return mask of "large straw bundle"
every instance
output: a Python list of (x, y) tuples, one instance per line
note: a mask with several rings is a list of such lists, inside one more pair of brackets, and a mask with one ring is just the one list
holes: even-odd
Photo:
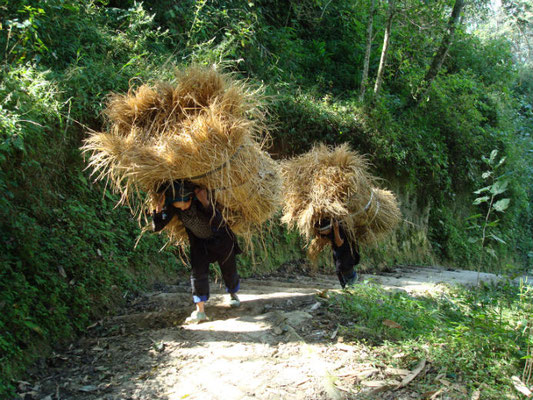
[[(187, 179), (210, 190), (230, 226), (235, 232), (248, 238), (258, 227), (276, 211), (280, 195), (281, 181), (277, 165), (263, 149), (266, 132), (263, 122), (264, 115), (260, 105), (260, 95), (238, 82), (211, 69), (191, 67), (178, 75), (175, 84), (143, 85), (125, 95), (112, 95), (105, 111), (109, 121), (108, 132), (94, 133), (86, 140), (83, 150), (91, 154), (89, 164), (94, 170), (98, 179), (106, 179), (121, 196), (121, 203), (126, 203), (140, 216), (143, 210), (150, 210), (152, 194), (160, 184), (179, 179)], [(173, 243), (186, 245), (186, 234), (181, 222), (176, 218), (164, 229)]]
[(314, 259), (327, 243), (324, 239), (315, 237), (314, 225), (318, 220), (329, 218), (338, 220), (345, 229), (350, 239), (362, 245), (369, 245), (374, 243), (385, 234), (391, 231), (400, 219), (400, 213), (395, 196), (390, 192), (377, 187), (377, 179), (368, 173), (368, 163), (365, 158), (353, 151), (345, 144), (332, 149), (320, 144), (307, 153), (284, 162), (282, 166), (282, 172), (284, 180), (284, 205), (282, 221), (292, 228), (297, 228), (309, 243), (309, 255)]

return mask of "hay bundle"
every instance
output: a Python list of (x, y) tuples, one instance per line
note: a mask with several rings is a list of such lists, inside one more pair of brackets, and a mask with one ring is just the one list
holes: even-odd
[(350, 239), (362, 245), (371, 245), (393, 229), (400, 219), (400, 213), (395, 196), (390, 192), (377, 187), (377, 179), (369, 174), (367, 160), (344, 144), (332, 149), (320, 144), (307, 153), (284, 162), (282, 166), (282, 173), (284, 180), (284, 204), (282, 221), (292, 228), (297, 228), (310, 243), (308, 251), (311, 258), (315, 258), (328, 242), (321, 238), (315, 237), (314, 225), (319, 220), (329, 218), (338, 220), (344, 228)]
[[(154, 86), (143, 85), (125, 95), (112, 95), (105, 111), (109, 124), (107, 132), (92, 133), (85, 143), (82, 151), (90, 153), (89, 166), (93, 168), (97, 179), (109, 181), (114, 189), (121, 194), (120, 203), (128, 204), (139, 217), (143, 210), (150, 210), (152, 195), (160, 184), (179, 179), (187, 179), (210, 190), (228, 223), (235, 233), (248, 237), (277, 210), (280, 195), (281, 181), (277, 165), (263, 149), (266, 133), (260, 95), (238, 82), (211, 69), (191, 67), (178, 75), (175, 84), (160, 83)], [(172, 241), (180, 245), (186, 244), (185, 229), (177, 218), (164, 229)]]

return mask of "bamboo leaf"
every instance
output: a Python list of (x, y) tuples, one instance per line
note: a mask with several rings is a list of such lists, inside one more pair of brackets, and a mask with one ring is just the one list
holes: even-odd
[(485, 251), (492, 256), (492, 257), (497, 258), (497, 254), (496, 254), (495, 250), (489, 247), (485, 247)]
[(503, 157), (498, 163), (495, 167), (496, 168), (500, 167), (505, 161), (506, 159), (506, 157)]
[(495, 219), (497, 220), (492, 221), (487, 224), (487, 227), (494, 227), (498, 225), (499, 221), (499, 219)]
[(396, 329), (402, 329), (402, 326), (396, 322), (388, 319), (384, 319), (382, 322), (382, 324), (388, 327)]
[(41, 335), (43, 335), (43, 331), (42, 330), (38, 325), (33, 322), (28, 320), (24, 320), (23, 322), (25, 326), (32, 330)]
[(395, 390), (404, 387), (409, 384), (412, 380), (416, 378), (425, 367), (426, 365), (426, 359), (422, 359), (417, 366), (409, 375), (404, 378), (400, 384), (395, 387)]

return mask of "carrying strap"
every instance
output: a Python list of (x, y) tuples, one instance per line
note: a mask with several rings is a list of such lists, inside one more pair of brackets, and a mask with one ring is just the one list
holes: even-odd
[[(353, 214), (354, 215), (358, 215), (362, 213), (367, 212), (371, 205), (374, 198), (374, 193), (373, 189), (369, 189), (371, 190), (371, 195), (369, 200), (365, 207), (361, 210)], [(379, 202), (377, 199), (377, 209), (379, 209)], [(375, 219), (375, 216), (374, 217)]]
[(376, 209), (374, 215), (370, 221), (370, 223), (372, 223), (376, 217), (378, 213), (380, 208), (380, 204), (379, 200), (376, 200), (377, 206), (376, 204)]

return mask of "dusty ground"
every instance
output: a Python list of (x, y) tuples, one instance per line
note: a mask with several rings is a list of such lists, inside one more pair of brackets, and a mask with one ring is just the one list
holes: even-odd
[[(392, 369), (372, 362), (364, 347), (345, 343), (338, 331), (339, 323), (347, 323), (329, 311), (321, 297), (325, 291), (340, 289), (334, 276), (298, 277), (289, 275), (272, 278), (243, 280), (240, 294), (242, 305), (239, 309), (230, 309), (225, 302), (227, 297), (216, 283), (211, 285), (213, 293), (206, 310), (212, 321), (197, 325), (182, 325), (193, 308), (187, 285), (165, 286), (136, 298), (124, 309), (122, 314), (107, 318), (91, 327), (87, 335), (47, 360), (24, 381), (19, 384), (21, 397), (27, 399), (205, 399), (412, 399), (420, 397), (407, 387), (396, 391), (379, 391), (371, 382), (387, 380), (393, 385), (399, 383), (410, 371)], [(381, 275), (364, 275), (361, 279), (373, 279), (387, 287), (415, 294), (439, 290), (439, 283), (475, 283), (478, 275), (469, 271), (452, 271), (435, 268), (403, 268)], [(497, 279), (494, 275), (482, 274), (483, 281)]]

